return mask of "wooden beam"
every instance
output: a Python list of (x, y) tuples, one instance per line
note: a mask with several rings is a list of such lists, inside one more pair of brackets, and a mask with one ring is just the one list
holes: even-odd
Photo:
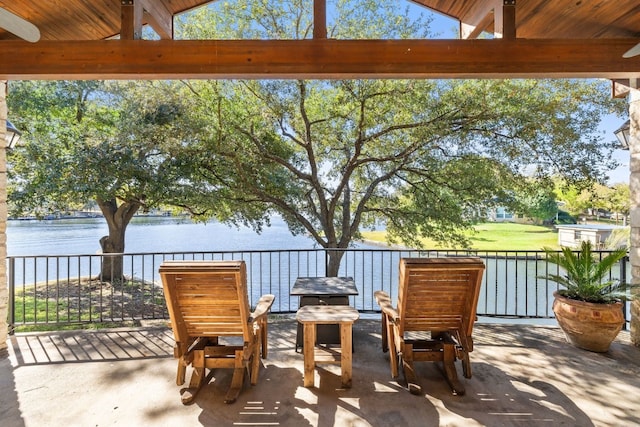
[(142, 2), (139, 0), (121, 0), (121, 26), (120, 39), (125, 40), (140, 40), (142, 37), (142, 25), (143, 11)]
[(477, 1), (471, 2), (471, 7), (460, 17), (460, 23), (461, 39), (475, 39), (484, 31), (488, 30), (494, 22), (494, 11), (497, 7), (502, 6), (502, 0), (481, 0)]
[(471, 8), (461, 17), (461, 38), (466, 39), (471, 39), (476, 38), (484, 31), (489, 31), (493, 24), (493, 34), (494, 38), (498, 38), (515, 39), (516, 35), (515, 16), (516, 18), (516, 0), (484, 0), (473, 2)]
[(593, 78), (622, 79), (640, 78), (640, 56), (628, 59), (622, 58), (622, 54), (637, 43), (637, 39), (601, 39), (431, 40), (318, 40), (169, 40), (41, 41), (35, 44), (22, 41), (1, 41), (0, 45), (3, 55), (12, 61), (0, 61), (0, 79), (150, 79), (173, 78), (458, 78)]
[(612, 98), (625, 98), (629, 94), (631, 90), (629, 80), (612, 80)]
[(173, 33), (174, 29), (173, 24), (173, 16), (171, 12), (167, 7), (164, 1), (154, 0), (141, 0), (141, 3), (144, 10), (144, 18), (162, 39), (173, 39)]

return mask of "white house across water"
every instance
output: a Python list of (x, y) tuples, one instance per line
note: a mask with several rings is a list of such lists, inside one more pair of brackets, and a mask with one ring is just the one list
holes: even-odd
[(602, 249), (605, 242), (615, 230), (626, 228), (622, 226), (596, 224), (564, 224), (555, 226), (558, 231), (558, 242), (559, 246), (576, 248), (580, 246), (582, 241), (591, 241), (593, 248)]

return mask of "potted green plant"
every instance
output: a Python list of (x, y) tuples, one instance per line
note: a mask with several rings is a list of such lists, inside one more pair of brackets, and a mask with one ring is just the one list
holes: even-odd
[(568, 341), (577, 347), (596, 352), (606, 352), (624, 324), (623, 301), (630, 297), (630, 286), (618, 280), (609, 278), (612, 267), (628, 254), (626, 248), (617, 249), (599, 260), (595, 259), (590, 241), (582, 241), (579, 252), (565, 247), (560, 253), (548, 248), (544, 248), (549, 263), (554, 264), (564, 270), (564, 274), (548, 274), (538, 277), (556, 282), (563, 288), (554, 292), (553, 310), (559, 325), (564, 332)]

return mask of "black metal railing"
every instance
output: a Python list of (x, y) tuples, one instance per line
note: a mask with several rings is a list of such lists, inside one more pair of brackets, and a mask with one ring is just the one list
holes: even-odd
[[(32, 326), (137, 321), (147, 319), (168, 319), (158, 268), (164, 260), (243, 259), (247, 264), (249, 295), (252, 305), (264, 293), (276, 294), (272, 313), (292, 313), (298, 309), (298, 298), (290, 295), (291, 286), (298, 276), (325, 276), (329, 250), (315, 249), (310, 250), (289, 250), (222, 252), (138, 253), (129, 254), (30, 256), (8, 257), (9, 319), (10, 331), (22, 326)], [(374, 291), (381, 289), (389, 292), (394, 300), (397, 296), (399, 259), (405, 257), (478, 256), (484, 260), (486, 267), (478, 307), (478, 316), (514, 319), (553, 319), (552, 303), (557, 284), (537, 277), (558, 269), (547, 262), (543, 251), (431, 251), (372, 249), (350, 249), (345, 252), (338, 275), (354, 277), (360, 295), (351, 298), (351, 303), (362, 312), (376, 312), (378, 308), (373, 296)], [(104, 259), (108, 255), (122, 260), (122, 280), (101, 280), (101, 271)], [(624, 280), (630, 276), (630, 265), (625, 257), (611, 273), (612, 278)], [(628, 304), (624, 312), (629, 320)], [(608, 254), (604, 250), (600, 256)]]

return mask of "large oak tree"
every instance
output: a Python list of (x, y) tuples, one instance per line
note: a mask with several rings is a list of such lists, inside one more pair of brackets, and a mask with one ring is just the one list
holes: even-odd
[[(384, 223), (390, 239), (419, 247), (421, 237), (429, 237), (449, 246), (466, 243), (462, 232), (498, 203), (517, 206), (513, 190), (539, 192), (535, 187), (522, 184), (558, 173), (572, 180), (597, 180), (610, 167), (609, 148), (596, 129), (603, 115), (614, 107), (603, 82), (558, 80), (447, 81), (411, 80), (281, 80), (277, 81), (217, 81), (191, 82), (183, 89), (185, 97), (190, 96), (203, 132), (191, 149), (190, 179), (200, 187), (207, 185), (235, 201), (241, 218), (243, 209), (276, 213), (284, 217), (293, 233), (308, 233), (324, 248), (331, 250), (326, 274), (337, 275), (343, 252), (364, 228)], [(194, 38), (308, 38), (312, 31), (312, 12), (305, 1), (270, 1), (221, 3), (219, 10), (205, 9), (180, 24), (181, 33)], [(429, 20), (397, 10), (396, 3), (343, 1), (336, 1), (328, 31), (332, 38), (397, 38), (426, 36)]]
[(108, 226), (108, 234), (100, 239), (101, 250), (105, 254), (100, 274), (103, 280), (119, 280), (122, 276), (122, 257), (118, 255), (125, 251), (125, 234), (127, 225), (136, 213), (157, 207), (179, 191), (180, 182), (172, 165), (172, 152), (177, 150), (189, 139), (183, 118), (185, 111), (180, 99), (174, 95), (167, 83), (153, 82), (99, 82), (27, 81), (11, 83), (8, 102), (12, 117), (25, 133), (25, 144), (9, 155), (9, 204), (12, 215), (61, 213), (92, 201), (97, 203)]

